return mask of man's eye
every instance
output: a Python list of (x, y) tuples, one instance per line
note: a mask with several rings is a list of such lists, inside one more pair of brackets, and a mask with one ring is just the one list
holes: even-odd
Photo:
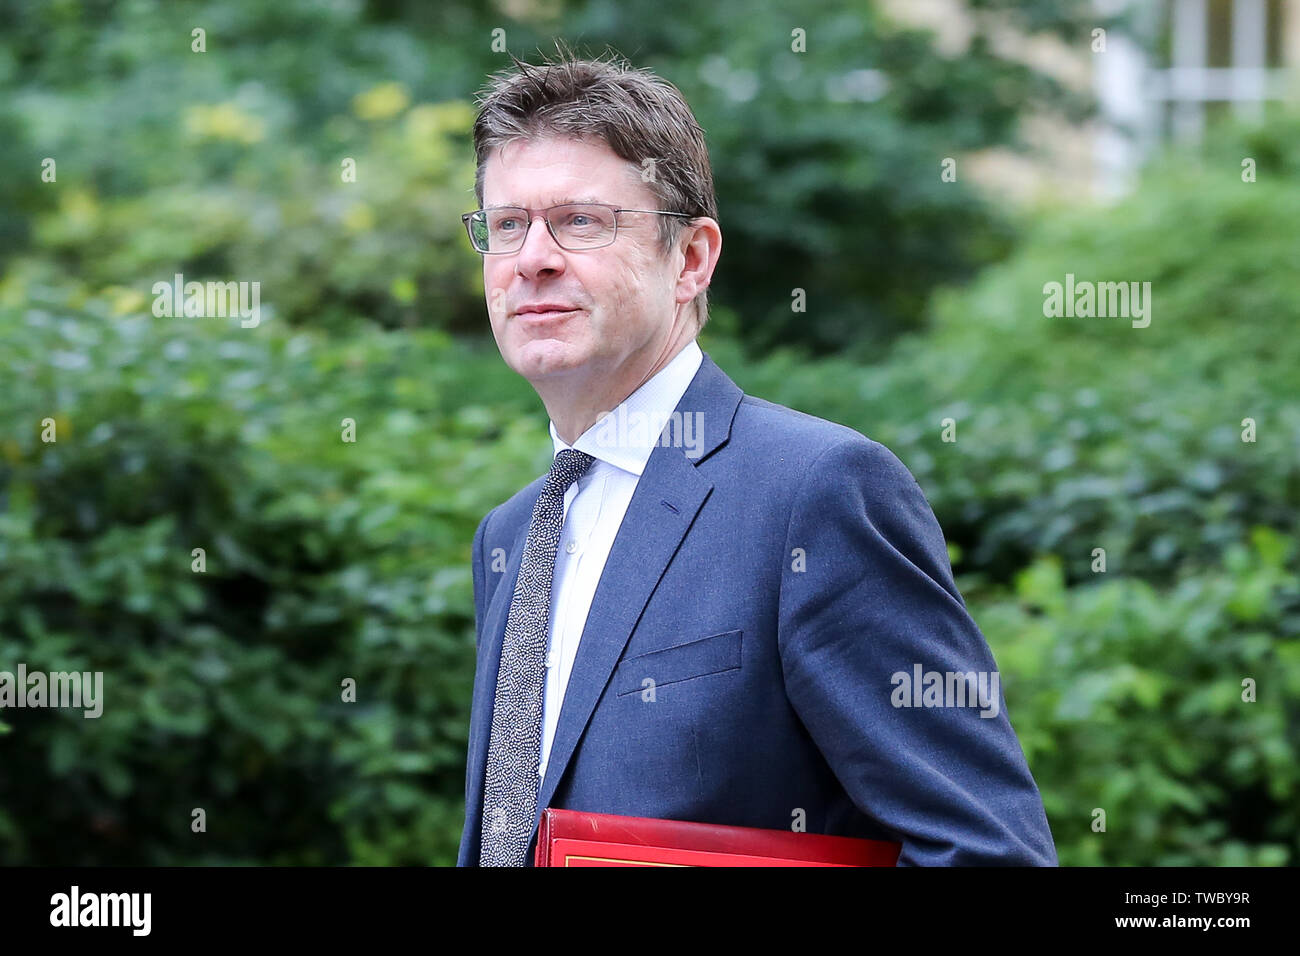
[(493, 227), (499, 231), (505, 231), (517, 227), (518, 219), (510, 219), (499, 220)]
[(605, 225), (598, 215), (586, 213), (571, 213), (564, 218), (563, 227), (572, 230), (587, 233), (598, 231)]

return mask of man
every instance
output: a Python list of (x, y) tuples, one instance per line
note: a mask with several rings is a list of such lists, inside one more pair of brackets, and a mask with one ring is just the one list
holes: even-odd
[[(694, 341), (707, 316), (706, 290), (722, 249), (711, 172), (702, 132), (676, 88), (643, 70), (564, 57), (498, 77), (483, 99), (474, 129), (479, 210), (464, 217), (471, 242), (482, 254), (490, 325), (504, 361), (533, 385), (550, 415), (554, 466), (483, 519), (472, 542), (477, 651), (459, 865), (531, 865), (541, 808), (553, 808), (902, 841), (900, 864), (1056, 864), (1043, 805), (1003, 706), (994, 661), (954, 584), (942, 533), (918, 484), (891, 451), (852, 430), (744, 394)], [(909, 683), (933, 672), (951, 677), (937, 694)]]

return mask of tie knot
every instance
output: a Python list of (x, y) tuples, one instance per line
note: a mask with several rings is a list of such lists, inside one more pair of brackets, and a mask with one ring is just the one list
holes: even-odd
[(595, 460), (592, 455), (570, 448), (561, 450), (555, 457), (547, 477), (547, 485), (562, 492), (585, 473)]

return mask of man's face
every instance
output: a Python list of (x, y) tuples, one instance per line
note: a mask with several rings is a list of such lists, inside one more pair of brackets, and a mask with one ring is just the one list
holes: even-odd
[[(664, 253), (658, 241), (659, 215), (620, 214), (616, 241), (594, 250), (568, 251), (557, 245), (540, 217), (533, 222), (518, 253), (483, 256), (484, 283), (493, 334), (506, 365), (536, 385), (566, 376), (574, 383), (618, 379), (644, 365), (649, 366), (666, 346), (677, 310), (676, 278), (683, 262), (681, 252)], [(655, 209), (659, 204), (634, 165), (620, 158), (603, 143), (550, 136), (509, 143), (491, 154), (484, 169), (483, 206), (524, 206), (536, 213), (559, 203), (589, 201), (636, 209)], [(558, 306), (562, 311), (525, 311), (540, 306)]]

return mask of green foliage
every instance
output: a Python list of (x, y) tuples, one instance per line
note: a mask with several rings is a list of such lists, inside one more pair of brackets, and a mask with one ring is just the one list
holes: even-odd
[(143, 294), (179, 272), (188, 280), (258, 281), (264, 305), (292, 323), (339, 330), (368, 320), (387, 326), (428, 324), (427, 317), (442, 316), (439, 326), (479, 331), (484, 325), (479, 259), (469, 247), (458, 215), (475, 205), (464, 184), (473, 182), (473, 153), (468, 138), (473, 108), (462, 102), (410, 105), (403, 87), (386, 84), (357, 97), (356, 116), (339, 118), (333, 126), (344, 139), (365, 141), (322, 163), (306, 151), (269, 141), (252, 114), (234, 102), (187, 108), (181, 150), (192, 174), (204, 171), (211, 151), (237, 147), (230, 176), (206, 180), (196, 176), (124, 197), (100, 197), (63, 164), (57, 208), (35, 223), (36, 254), (20, 259), (11, 270), (33, 281), (57, 282), (69, 267), (93, 288), (117, 287)]
[[(540, 7), (516, 21), (476, 4), (323, 4), (300, 0), (280, 3), (138, 3), (47, 6), (13, 15), (17, 28), (0, 43), (0, 82), (14, 111), (0, 125), (22, 148), (0, 151), (0, 180), (37, 181), (33, 155), (57, 158), (60, 184), (0, 192), (0, 254), (18, 252), (21, 271), (51, 282), (71, 272), (93, 284), (143, 289), (178, 272), (193, 280), (256, 279), (284, 321), (342, 330), (362, 320), (390, 327), (423, 324), (461, 333), (482, 330), (479, 264), (463, 236), (458, 215), (474, 207), (469, 100), (488, 74), (510, 63), (491, 43), (500, 28), (511, 52), (535, 61), (557, 35), (596, 55), (609, 45), (681, 86), (709, 137), (727, 251), (713, 291), (745, 316), (746, 342), (760, 352), (778, 343), (801, 343), (821, 354), (855, 343), (868, 349), (921, 325), (933, 290), (1005, 255), (1012, 240), (1010, 224), (966, 184), (939, 179), (944, 158), (1015, 141), (1019, 116), (1031, 105), (1080, 113), (1085, 108), (1049, 78), (998, 52), (987, 37), (1010, 24), (1070, 33), (1088, 10), (1084, 0), (1058, 0), (1056, 16), (1045, 19), (1034, 4), (975, 19), (968, 49), (937, 51), (930, 33), (894, 24), (871, 2), (850, 10), (828, 0), (804, 4), (797, 13), (736, 0), (707, 4), (592, 0)], [(794, 288), (807, 290), (808, 312), (790, 310)], [(206, 29), (206, 53), (191, 51), (191, 30)], [(340, 163), (355, 158), (357, 182), (342, 182)], [(794, 28), (804, 31), (804, 50), (792, 50)]]
[[(1105, 582), (1066, 589), (1060, 562), (1053, 555), (1041, 558), (1017, 576), (1013, 594), (980, 603), (973, 611), (995, 647), (1011, 718), (1043, 795), (1062, 865), (1283, 865), (1300, 860), (1300, 656), (1300, 586), (1294, 542), (1260, 525), (1247, 543), (1231, 544), (1215, 567), (1182, 576), (1173, 587), (1158, 589), (1138, 578), (1098, 575)], [(1093, 829), (1098, 807), (1106, 813), (1104, 833)]]
[[(746, 390), (855, 427), (892, 448), (919, 478), (947, 534), (964, 551), (963, 569), (1005, 582), (1040, 553), (1059, 553), (1069, 582), (1091, 578), (1092, 548), (1106, 548), (1110, 570), (1167, 583), (1188, 563), (1205, 567), (1259, 523), (1296, 536), (1300, 499), (1300, 404), (1297, 400), (1300, 342), (1292, 332), (1300, 320), (1300, 276), (1294, 268), (1294, 223), (1300, 220), (1300, 178), (1261, 173), (1258, 183), (1241, 182), (1239, 160), (1199, 167), (1183, 161), (1154, 170), (1133, 195), (1114, 208), (1082, 211), (1049, 210), (1028, 234), (1018, 255), (989, 271), (970, 289), (942, 296), (933, 333), (900, 342), (884, 363), (866, 368), (844, 358), (809, 364), (797, 351), (783, 350), (737, 374)], [(1125, 318), (1045, 318), (1044, 284), (1065, 281), (1068, 272), (1078, 279), (1151, 282), (1151, 324), (1137, 329)], [(1242, 441), (1246, 418), (1257, 424), (1256, 442)], [(956, 442), (944, 442), (942, 422), (954, 420)], [(726, 354), (723, 367), (732, 367), (740, 355)], [(1276, 136), (1292, 135), (1283, 123)]]
[[(339, 342), (270, 325), (248, 331), (233, 320), (114, 315), (104, 301), (53, 301), (42, 307), (0, 307), (0, 364), (7, 382), (0, 456), (0, 656), (4, 669), (103, 671), (103, 717), (89, 720), (69, 710), (6, 710), (3, 764), (23, 772), (0, 774), (0, 859), (10, 863), (451, 863), (459, 835), (474, 639), (469, 543), (480, 516), (546, 467), (536, 398), (492, 351), (453, 343), (441, 333), (368, 331)], [(188, 831), (194, 806), (207, 810), (207, 834)], [(356, 680), (356, 704), (340, 700), (343, 679)], [(45, 418), (55, 419), (57, 442), (39, 440)], [(356, 443), (342, 441), (344, 418), (356, 421)], [(194, 548), (205, 549), (206, 572), (192, 571)]]

